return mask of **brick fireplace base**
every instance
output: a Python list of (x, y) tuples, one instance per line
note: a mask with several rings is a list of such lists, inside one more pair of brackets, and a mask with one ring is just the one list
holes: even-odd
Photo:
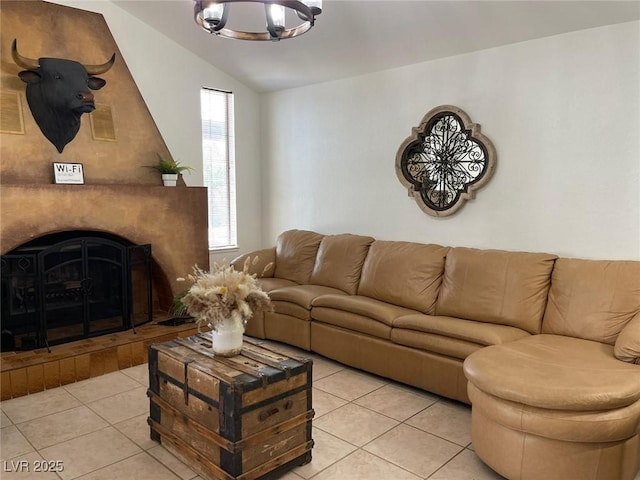
[(0, 400), (5, 400), (45, 390), (141, 364), (147, 362), (148, 348), (150, 344), (168, 341), (176, 338), (194, 335), (198, 330), (193, 322), (177, 326), (158, 326), (155, 322), (137, 327), (135, 334), (130, 330), (79, 341), (53, 346), (50, 353), (45, 349), (20, 352), (7, 352), (0, 354), (0, 368), (1, 372), (0, 385)]

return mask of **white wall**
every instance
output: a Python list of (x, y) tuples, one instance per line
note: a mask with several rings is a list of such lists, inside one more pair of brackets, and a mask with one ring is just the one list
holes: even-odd
[[(278, 233), (290, 228), (312, 229), (324, 233), (348, 232), (371, 235), (377, 238), (439, 243), (444, 245), (549, 252), (581, 258), (640, 259), (640, 83), (639, 68), (640, 22), (633, 22), (546, 38), (333, 82), (263, 95), (263, 136), (267, 156), (263, 182), (264, 222), (263, 245), (272, 245)], [(396, 150), (429, 109), (444, 103), (463, 108), (495, 145), (499, 157), (496, 172), (488, 184), (454, 216), (441, 218), (430, 217), (421, 211), (398, 180), (394, 171)]]
[[(184, 175), (186, 183), (193, 186), (202, 186), (202, 140), (200, 110), (200, 88), (205, 86), (234, 92), (235, 110), (238, 240), (239, 244), (238, 252), (252, 250), (260, 247), (261, 224), (260, 199), (260, 152), (258, 143), (254, 140), (259, 137), (259, 116), (260, 104), (258, 94), (190, 52), (119, 7), (107, 1), (77, 0), (59, 0), (54, 3), (101, 13), (105, 19), (148, 107), (173, 157), (183, 164), (192, 166), (195, 171)], [(234, 258), (238, 251), (230, 251), (219, 255), (212, 255), (212, 259)], [(186, 271), (192, 266), (185, 266)], [(150, 221), (154, 218), (151, 212)]]

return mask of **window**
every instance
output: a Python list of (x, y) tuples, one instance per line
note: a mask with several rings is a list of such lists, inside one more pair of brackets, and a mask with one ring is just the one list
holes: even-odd
[(201, 106), (203, 153), (203, 166), (204, 184), (208, 189), (208, 219), (209, 225), (208, 236), (210, 249), (220, 249), (237, 247), (236, 206), (235, 165), (234, 136), (234, 109), (232, 93), (208, 88), (201, 88)]

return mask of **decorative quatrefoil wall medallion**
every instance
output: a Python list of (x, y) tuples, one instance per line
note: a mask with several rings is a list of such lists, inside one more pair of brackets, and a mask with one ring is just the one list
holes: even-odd
[(474, 198), (475, 191), (487, 183), (493, 173), (496, 163), (496, 154), (492, 142), (480, 132), (480, 125), (472, 123), (468, 115), (456, 106), (444, 105), (433, 109), (424, 116), (420, 125), (412, 129), (412, 134), (401, 144), (396, 157), (396, 172), (400, 181), (404, 185), (423, 211), (431, 216), (448, 216), (460, 209), (466, 200)]

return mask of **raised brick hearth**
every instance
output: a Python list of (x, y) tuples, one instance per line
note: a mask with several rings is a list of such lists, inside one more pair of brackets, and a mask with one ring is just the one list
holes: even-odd
[[(1, 354), (0, 400), (5, 400), (37, 392), (142, 364), (147, 362), (148, 347), (152, 343), (159, 343), (182, 337), (193, 335), (198, 331), (194, 323), (188, 323), (178, 326), (159, 326), (155, 322), (138, 327), (135, 334), (130, 330), (51, 347), (50, 353), (45, 349), (41, 349), (24, 352), (9, 352)], [(154, 316), (159, 319), (164, 317), (160, 312)]]

